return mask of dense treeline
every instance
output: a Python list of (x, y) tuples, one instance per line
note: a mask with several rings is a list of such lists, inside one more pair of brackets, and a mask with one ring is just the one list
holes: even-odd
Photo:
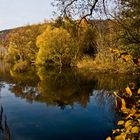
[(27, 65), (35, 62), (37, 66), (38, 65), (46, 66), (47, 65), (53, 64), (61, 66), (70, 66), (75, 65), (77, 61), (85, 55), (90, 55), (88, 56), (94, 57), (97, 50), (95, 40), (96, 35), (95, 34), (95, 27), (89, 24), (83, 22), (79, 27), (77, 27), (76, 22), (69, 19), (63, 19), (59, 17), (56, 20), (51, 22), (37, 25), (26, 26), (9, 31), (4, 39), (1, 43), (4, 47), (8, 48), (7, 52), (4, 58), (4, 59), (13, 64), (22, 69), (22, 65), (24, 68), (26, 64)]
[[(128, 71), (128, 67), (133, 63), (125, 64), (122, 60), (118, 61), (116, 56), (109, 51), (109, 48), (118, 49), (123, 47), (120, 42), (115, 39), (118, 37), (118, 29), (120, 25), (118, 25), (116, 20), (111, 21), (109, 20), (96, 20), (87, 22), (86, 20), (82, 20), (81, 24), (77, 24), (79, 21), (74, 21), (68, 18), (63, 18), (59, 17), (55, 20), (50, 22), (34, 25), (30, 25), (23, 27), (19, 28), (6, 32), (5, 37), (2, 33), (1, 38), (1, 46), (3, 46), (8, 50), (4, 57), (5, 60), (13, 64), (13, 70), (17, 71), (22, 72), (27, 70), (29, 65), (44, 66), (54, 65), (68, 67), (73, 66), (77, 66), (83, 68), (92, 67), (93, 69), (106, 71), (110, 70), (112, 71), (116, 71), (116, 66), (119, 72), (123, 72)], [(131, 51), (136, 49), (132, 48)]]

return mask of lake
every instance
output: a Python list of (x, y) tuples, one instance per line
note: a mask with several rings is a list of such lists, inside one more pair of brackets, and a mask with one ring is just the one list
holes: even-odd
[(103, 140), (111, 134), (113, 129), (115, 129), (117, 120), (120, 118), (120, 115), (116, 109), (115, 106), (113, 91), (119, 89), (126, 87), (126, 85), (135, 79), (129, 75), (121, 75), (115, 74), (111, 75), (107, 74), (91, 73), (84, 71), (65, 69), (60, 71), (59, 69), (47, 69), (39, 68), (36, 70), (32, 70), (26, 73), (15, 73), (11, 71), (9, 66), (2, 62), (0, 62), (0, 103), (1, 107), (0, 122), (0, 139), (3, 140), (71, 140)]

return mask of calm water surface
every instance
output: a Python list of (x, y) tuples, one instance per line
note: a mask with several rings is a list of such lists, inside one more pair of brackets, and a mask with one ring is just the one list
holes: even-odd
[(11, 70), (9, 73), (9, 68), (2, 63), (0, 63), (0, 105), (2, 106), (1, 110), (0, 127), (0, 139), (5, 140), (6, 137), (12, 140), (103, 140), (111, 134), (112, 129), (116, 129), (116, 122), (120, 116), (116, 110), (114, 102), (113, 90), (125, 87), (132, 79), (128, 76), (121, 75), (93, 74), (84, 72), (80, 72), (75, 70), (64, 70), (61, 72), (58, 70), (51, 70), (47, 71), (43, 69), (39, 69), (35, 72), (36, 71), (31, 71), (27, 73), (23, 74), (13, 73)]

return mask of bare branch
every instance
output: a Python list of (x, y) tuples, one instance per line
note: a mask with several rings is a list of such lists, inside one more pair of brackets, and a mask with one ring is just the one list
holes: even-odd
[(92, 6), (91, 4), (90, 13), (87, 14), (82, 17), (81, 18), (79, 22), (79, 25), (84, 18), (87, 22), (87, 19), (85, 19), (93, 14), (93, 10), (94, 10), (96, 5), (98, 2), (98, 0), (95, 0), (95, 2), (93, 4)]
[(67, 8), (72, 5), (75, 1), (78, 1), (76, 0), (72, 0), (70, 3), (65, 6), (64, 11), (64, 16), (68, 17), (67, 12)]

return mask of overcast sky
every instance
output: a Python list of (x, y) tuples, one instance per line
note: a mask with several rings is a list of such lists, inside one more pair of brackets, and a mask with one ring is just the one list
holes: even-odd
[(2, 30), (12, 28), (29, 24), (42, 22), (45, 19), (51, 19), (53, 17), (52, 10), (53, 12), (53, 8), (50, 3), (54, 0), (0, 0), (0, 30)]

